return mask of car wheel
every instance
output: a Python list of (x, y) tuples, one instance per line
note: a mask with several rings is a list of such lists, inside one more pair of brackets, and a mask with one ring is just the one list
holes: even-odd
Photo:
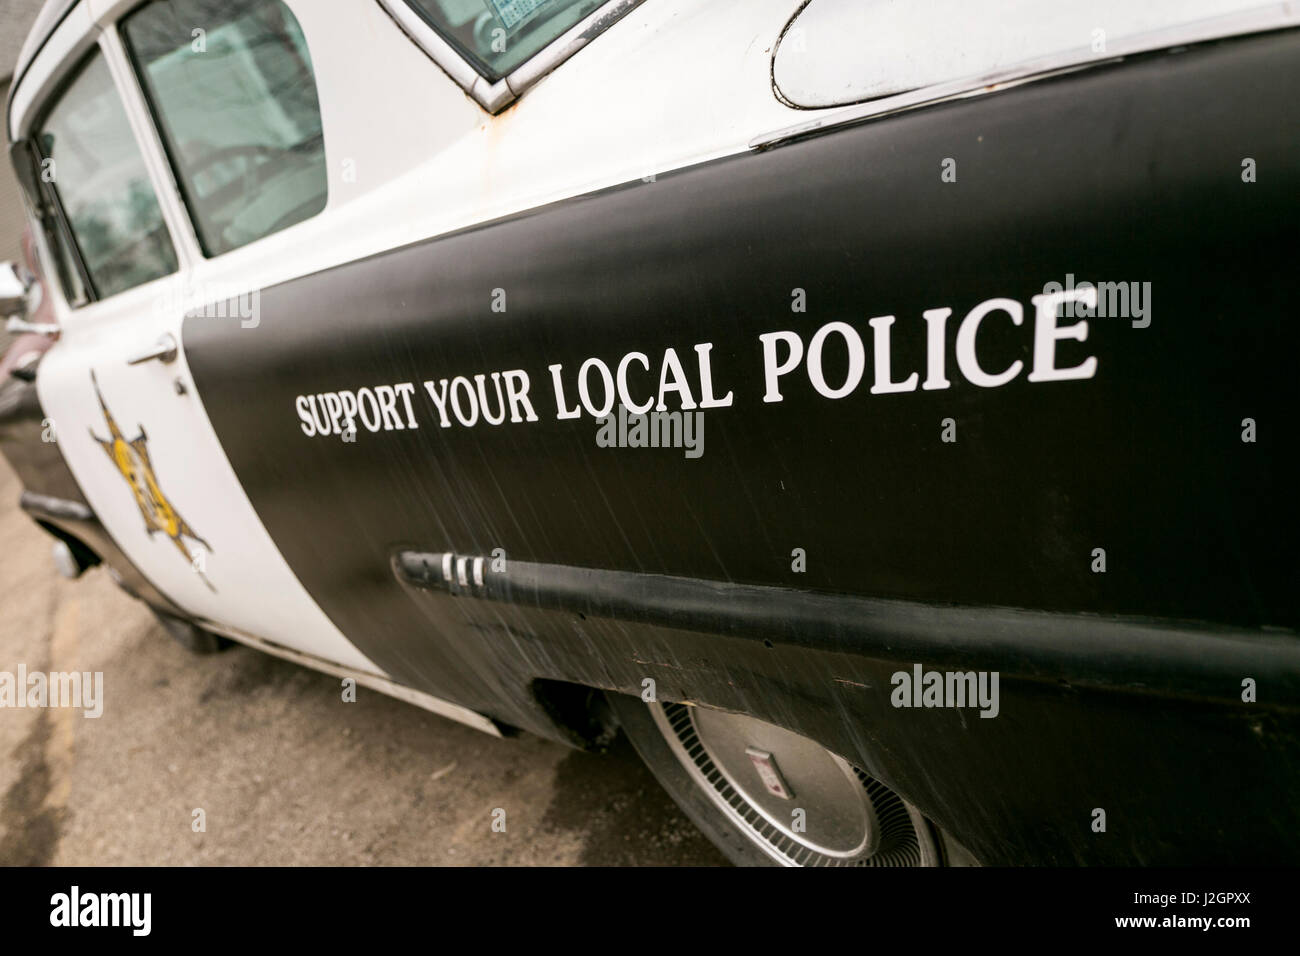
[(889, 787), (807, 737), (751, 717), (698, 706), (657, 702), (648, 704), (635, 697), (609, 693), (610, 703), (624, 730), (647, 766), (683, 811), (734, 864), (742, 865), (825, 866), (936, 866), (945, 863), (939, 836), (933, 825)]
[(233, 644), (231, 640), (203, 629), (190, 622), (155, 609), (151, 609), (162, 626), (174, 640), (191, 653), (202, 655), (214, 654), (226, 649)]

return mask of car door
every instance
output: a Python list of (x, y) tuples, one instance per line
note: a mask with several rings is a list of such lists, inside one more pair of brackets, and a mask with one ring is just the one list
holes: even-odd
[[(319, 142), (319, 123), (293, 162), (297, 185), (285, 183), (284, 170), (258, 168), (293, 148), (263, 141), (213, 155), (211, 141), (180, 144), (208, 160), (202, 176), (185, 181), (186, 198), (202, 212), (197, 231), (175, 189), (121, 37), (108, 29), (59, 82), (54, 95), (39, 107), (28, 131), (45, 174), (46, 198), (61, 224), (52, 257), (64, 267), (59, 306), (63, 336), (42, 364), (37, 388), (66, 460), (102, 523), (141, 572), (178, 606), (199, 618), (352, 668), (383, 673), (348, 642), (306, 593), (275, 547), (235, 476), (193, 387), (180, 332), (186, 312), (246, 326), (256, 321), (252, 293), (212, 303), (213, 290), (194, 287), (191, 276), (205, 251), (195, 237), (216, 220), (216, 241), (244, 244), (320, 210), (326, 197), (306, 182)], [(227, 65), (244, 65), (242, 104), (257, 115), (258, 99), (280, 82), (292, 82), (301, 112), (311, 108), (310, 74), (300, 75), (304, 58), (292, 54), (292, 15), (278, 3), (258, 3), (212, 14), (205, 33)], [(291, 209), (266, 219), (229, 206), (243, 181), (277, 179), (286, 191), (298, 190)], [(177, 17), (156, 3), (136, 11), (136, 43), (157, 54)], [(283, 115), (262, 139), (297, 135), (292, 116)], [(265, 61), (269, 50), (288, 46), (290, 63)], [(287, 78), (266, 75), (275, 68), (299, 71)], [(207, 117), (217, 129), (223, 117)], [(164, 70), (186, 69), (173, 61)]]

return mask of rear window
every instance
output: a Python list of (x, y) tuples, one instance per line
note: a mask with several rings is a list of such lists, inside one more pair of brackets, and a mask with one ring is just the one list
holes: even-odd
[(321, 212), (327, 201), (327, 174), (319, 103), (310, 56), (298, 22), (281, 0), (160, 0), (144, 6), (123, 21), (120, 30), (151, 107), (204, 252), (212, 257), (276, 232)]
[(493, 81), (505, 76), (603, 4), (607, 0), (408, 0), (409, 5), (483, 75)]

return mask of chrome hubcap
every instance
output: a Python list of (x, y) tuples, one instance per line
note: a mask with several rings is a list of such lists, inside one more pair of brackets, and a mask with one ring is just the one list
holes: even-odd
[(938, 856), (925, 819), (894, 792), (811, 739), (757, 719), (711, 709), (670, 703), (650, 705), (656, 722), (684, 767), (720, 808), (759, 848), (782, 864), (797, 866), (885, 866), (936, 865)]

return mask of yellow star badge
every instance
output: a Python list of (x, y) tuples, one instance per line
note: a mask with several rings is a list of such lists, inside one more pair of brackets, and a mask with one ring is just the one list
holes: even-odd
[(166, 535), (211, 590), (215, 589), (187, 549), (184, 538), (200, 543), (209, 553), (213, 550), (206, 540), (199, 536), (174, 507), (160, 487), (147, 446), (148, 438), (142, 426), (138, 426), (139, 434), (135, 439), (127, 440), (107, 407), (92, 370), (92, 381), (109, 433), (108, 439), (99, 438), (90, 428), (91, 437), (100, 444), (130, 488), (146, 525), (147, 534), (151, 537), (159, 530)]

